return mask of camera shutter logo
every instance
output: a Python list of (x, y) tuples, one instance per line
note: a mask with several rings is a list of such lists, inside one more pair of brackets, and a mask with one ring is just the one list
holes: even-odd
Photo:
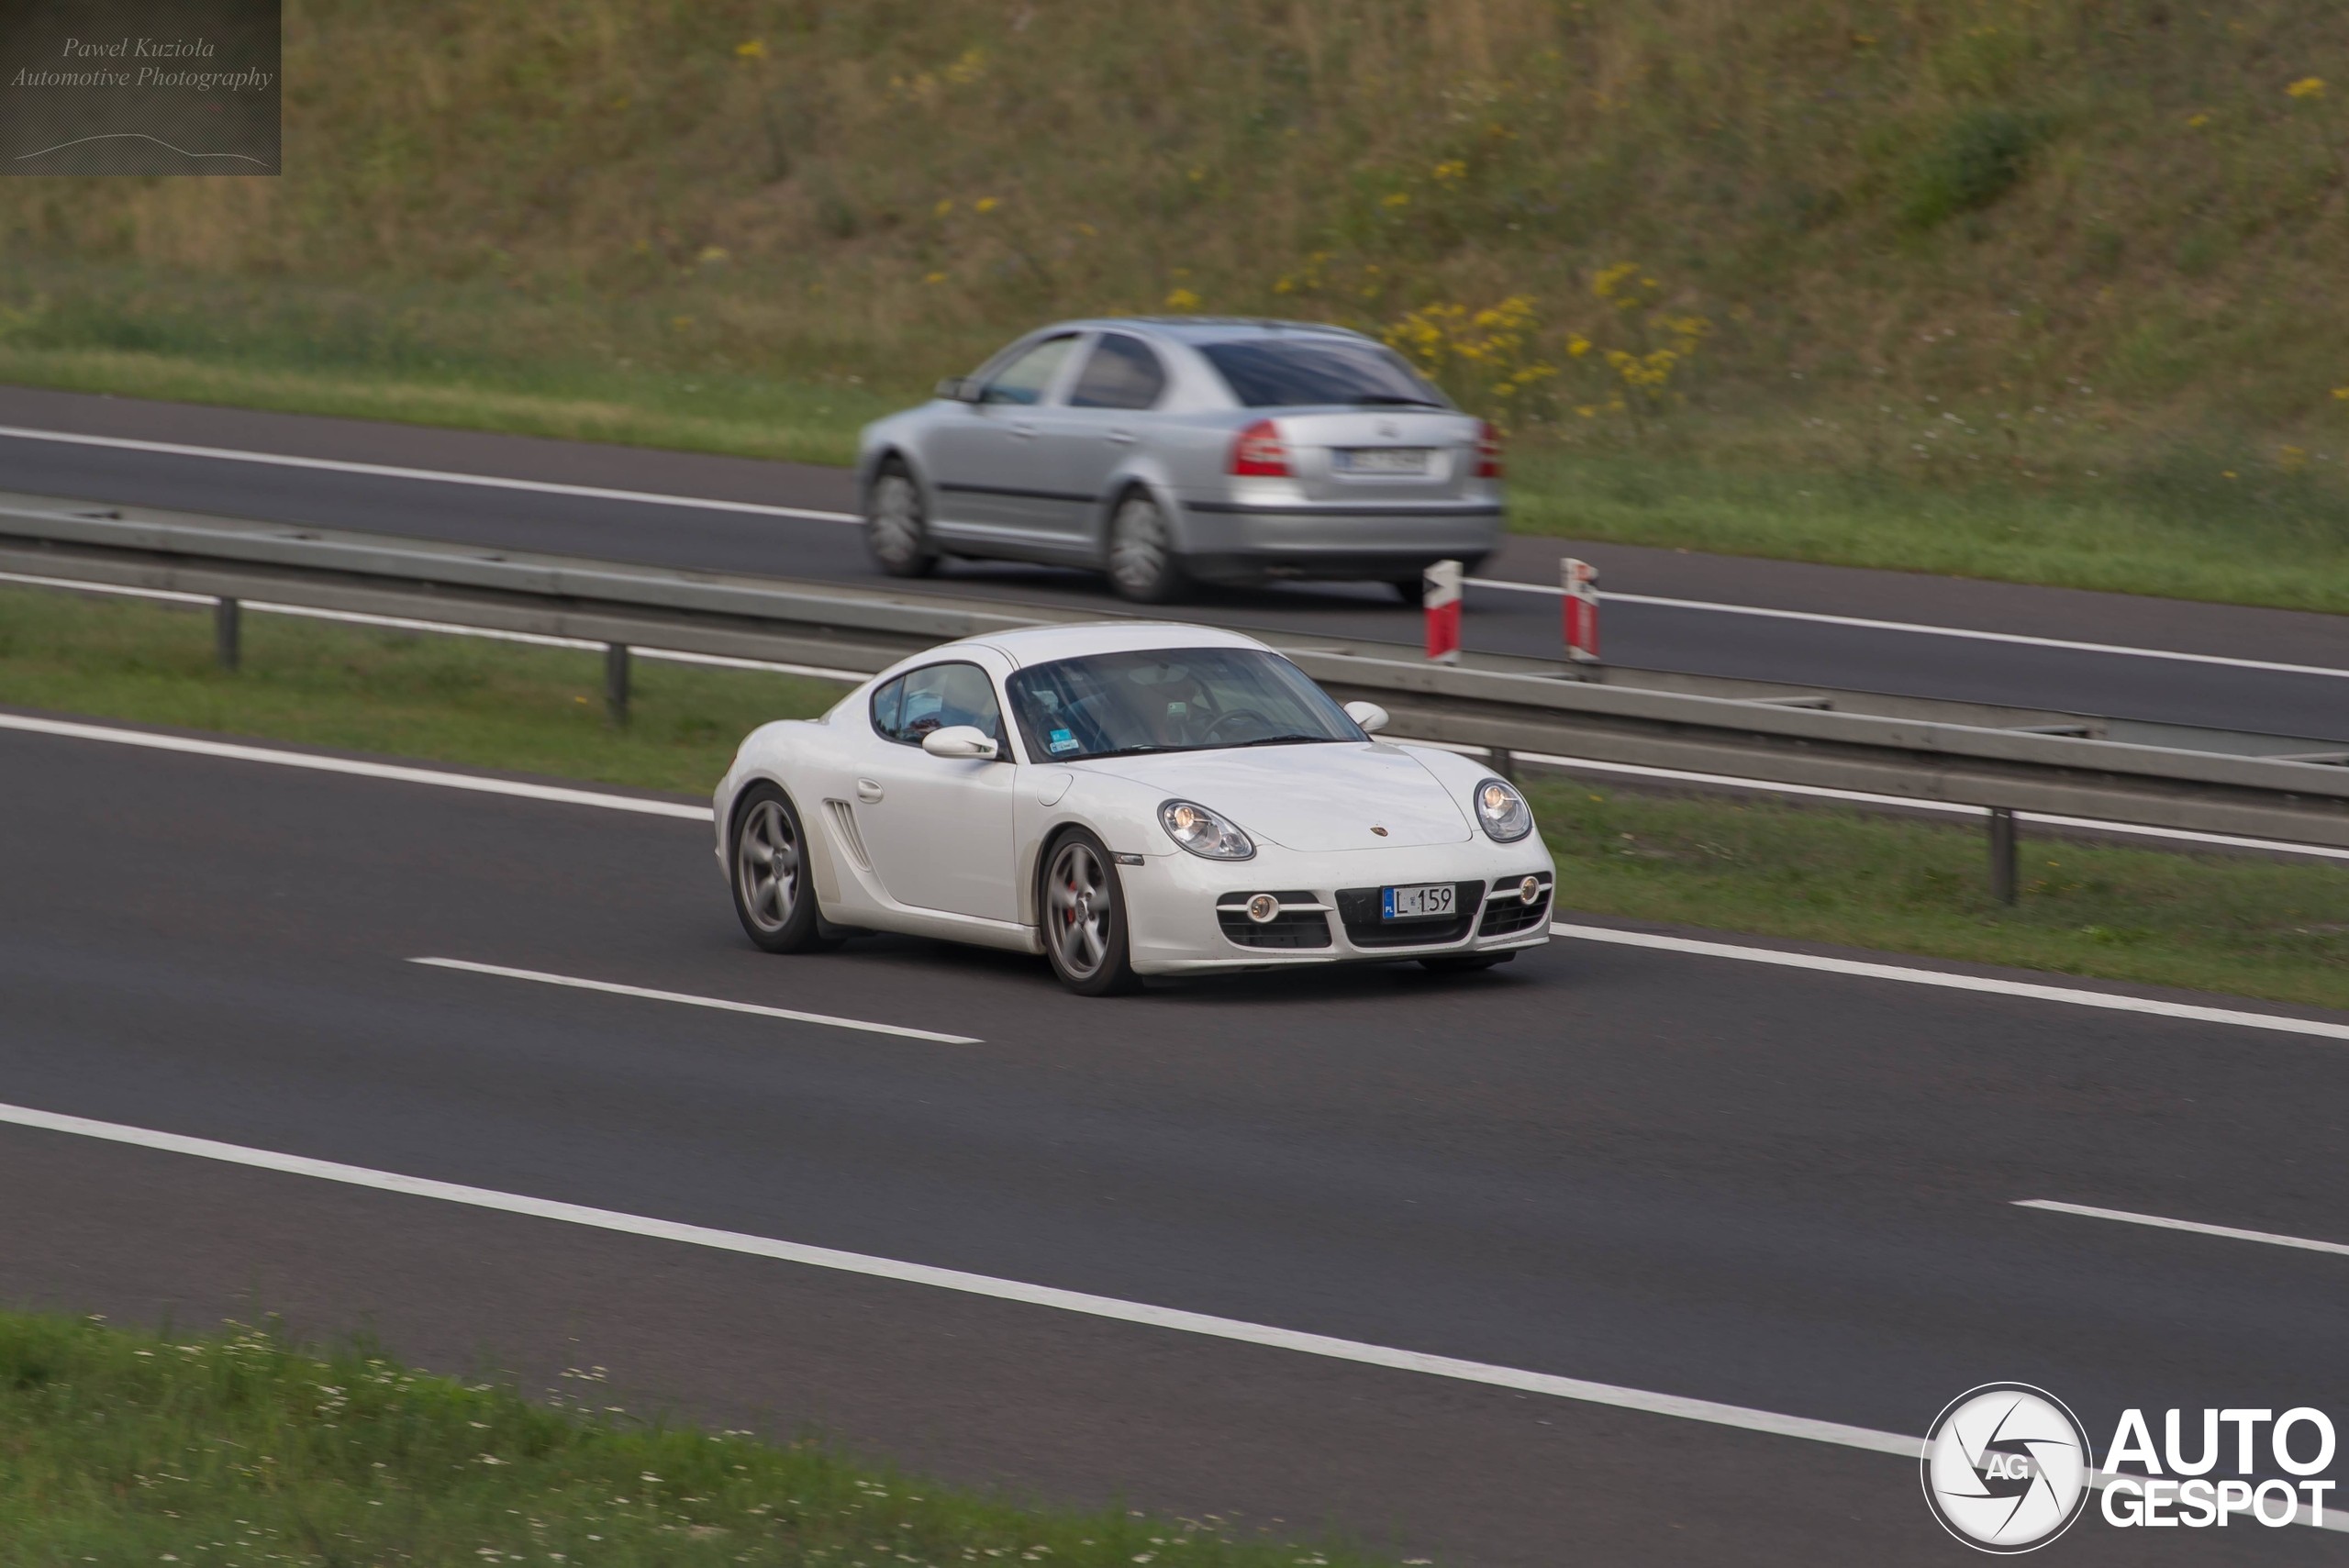
[(1971, 1389), (1946, 1407), (1930, 1429), (1921, 1462), (1922, 1487), (1934, 1516), (1957, 1540), (1984, 1551), (2009, 1555), (2032, 1551), (2063, 1534), (2085, 1509), (2093, 1459), (2085, 1430), (2065, 1406), (2043, 1390), (2021, 1384), (1992, 1384)]

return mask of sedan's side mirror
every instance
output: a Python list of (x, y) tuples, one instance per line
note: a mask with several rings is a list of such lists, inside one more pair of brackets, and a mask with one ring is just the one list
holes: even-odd
[(956, 376), (943, 379), (937, 384), (936, 395), (941, 399), (974, 404), (979, 401), (983, 387), (976, 377)]
[(1384, 708), (1375, 704), (1364, 701), (1356, 701), (1345, 704), (1344, 712), (1366, 733), (1375, 733), (1385, 728), (1391, 719)]
[(922, 749), (929, 754), (936, 757), (963, 760), (994, 760), (999, 755), (996, 742), (975, 726), (957, 725), (941, 728), (927, 734), (922, 740)]

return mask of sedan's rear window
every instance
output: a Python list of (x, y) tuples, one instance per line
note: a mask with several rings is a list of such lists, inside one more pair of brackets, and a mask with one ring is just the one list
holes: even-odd
[(1248, 407), (1339, 406), (1449, 406), (1439, 392), (1411, 371), (1397, 356), (1374, 344), (1330, 338), (1270, 339), (1203, 343), (1199, 350), (1221, 375), (1240, 403)]

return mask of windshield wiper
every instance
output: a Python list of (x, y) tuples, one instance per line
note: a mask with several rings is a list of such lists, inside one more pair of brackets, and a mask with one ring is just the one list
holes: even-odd
[(1237, 749), (1270, 745), (1305, 743), (1330, 743), (1334, 738), (1319, 735), (1290, 734), (1260, 738), (1230, 743), (1221, 749)]
[(1088, 753), (1082, 757), (1067, 760), (1072, 761), (1099, 760), (1130, 755), (1197, 749), (1186, 747), (1174, 747), (1154, 744), (1139, 744), (1101, 751)]

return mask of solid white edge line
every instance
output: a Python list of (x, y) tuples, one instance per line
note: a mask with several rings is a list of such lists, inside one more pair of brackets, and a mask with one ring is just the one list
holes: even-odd
[[(0, 1103), (0, 1124), (65, 1134), (373, 1190), (740, 1254), (1339, 1361), (1887, 1454), (1914, 1462), (1922, 1458), (1921, 1438), (1380, 1345), (1084, 1293), (507, 1193)], [(2337, 1512), (2322, 1520), (2323, 1529), (2349, 1529)], [(2089, 1484), (2100, 1487), (2116, 1477), (2092, 1471)], [(2304, 1506), (2295, 1517), (2302, 1524), (2317, 1523)]]
[(2349, 1245), (2273, 1233), (2215, 1225), (2053, 1200), (2016, 1200), (2013, 1206), (2221, 1238), (2349, 1256)]
[(409, 962), (420, 965), (624, 996), (954, 1045), (984, 1044), (979, 1039), (896, 1025), (533, 971), (444, 957), (413, 957)]
[[(1674, 769), (1518, 751), (1513, 757), (1536, 765), (1721, 785), (1761, 792), (1831, 799), (1956, 816), (1985, 817), (1989, 808), (1959, 803), (1908, 797)], [(2349, 849), (2303, 843), (2123, 823), (2103, 819), (2017, 811), (2016, 820), (2132, 836), (2349, 861)], [(1490, 748), (1445, 741), (1396, 737), (1398, 741), (1476, 756), (1489, 755)]]
[(1553, 922), (1551, 933), (1579, 940), (1727, 959), (1865, 978), (1981, 993), (2185, 1020), (2349, 1040), (2349, 1024), (2310, 1020), (2028, 983), (1653, 934)]
[(111, 584), (10, 573), (0, 573), (0, 581), (38, 586), (189, 604), (213, 605), (218, 602), (215, 595)]
[(111, 437), (0, 426), (0, 438), (7, 438), (394, 478), (417, 480), (500, 489), (840, 523), (861, 523), (855, 515), (821, 510), (423, 469)]
[(714, 817), (711, 806), (632, 797), (585, 790), (305, 753), (0, 712), (0, 729), (101, 741), (178, 753), (271, 764), (318, 772), (465, 790), (471, 792), (595, 807), (707, 823)]
[[(1600, 590), (1599, 598), (1623, 603), (2079, 651), (2140, 657), (2270, 672), (2349, 678), (2349, 669), (2243, 659), (2133, 646), (2106, 644), (1919, 623), (1906, 623), (1871, 618)], [(1464, 580), (1466, 586), (1563, 596), (1562, 587), (1541, 584), (1472, 578)]]
[(924, 1286), (1305, 1354), (1891, 1454), (1915, 1462), (1923, 1447), (1918, 1438), (1724, 1404), (1388, 1347), (1021, 1282), (458, 1184), (9, 1105), (0, 1105), (0, 1124), (52, 1131), (346, 1184)]

